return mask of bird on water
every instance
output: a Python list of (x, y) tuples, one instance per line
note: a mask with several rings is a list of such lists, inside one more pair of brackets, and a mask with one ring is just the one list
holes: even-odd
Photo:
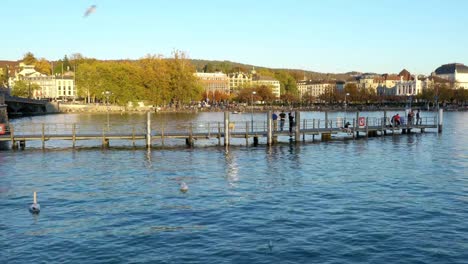
[(34, 192), (33, 197), (33, 204), (30, 205), (29, 210), (32, 214), (38, 214), (40, 211), (40, 204), (37, 203), (37, 194), (38, 193)]
[(188, 191), (188, 186), (185, 182), (181, 182), (180, 185), (180, 191), (184, 193)]

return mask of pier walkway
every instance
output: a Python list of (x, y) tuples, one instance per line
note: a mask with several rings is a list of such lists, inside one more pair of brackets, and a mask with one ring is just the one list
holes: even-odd
[[(317, 138), (323, 141), (331, 140), (331, 134), (338, 134), (345, 138), (356, 138), (415, 133), (423, 133), (427, 129), (435, 129), (442, 133), (443, 110), (433, 117), (422, 118), (419, 123), (405, 124), (393, 126), (386, 114), (380, 118), (359, 116), (359, 111), (355, 118), (346, 120), (341, 118), (333, 119), (328, 119), (328, 113), (324, 113), (324, 119), (300, 119), (300, 112), (295, 112), (296, 123), (291, 128), (286, 120), (283, 132), (279, 128), (280, 124), (271, 119), (271, 111), (265, 114), (265, 121), (248, 122), (229, 122), (229, 112), (224, 112), (224, 120), (207, 122), (194, 122), (181, 125), (161, 124), (151, 124), (151, 114), (148, 112), (146, 122), (136, 123), (110, 127), (104, 123), (101, 127), (76, 123), (32, 123), (15, 127), (11, 125), (5, 128), (4, 134), (0, 134), (0, 142), (9, 142), (14, 150), (18, 148), (25, 149), (27, 141), (38, 141), (42, 142), (42, 148), (46, 148), (46, 141), (61, 140), (71, 141), (70, 147), (75, 148), (77, 141), (92, 140), (99, 142), (105, 148), (110, 147), (110, 140), (117, 142), (117, 140), (131, 142), (134, 147), (139, 142), (143, 142), (146, 147), (150, 148), (157, 144), (163, 146), (168, 139), (185, 139), (184, 145), (194, 146), (195, 140), (217, 139), (218, 145), (230, 146), (231, 138), (244, 139), (246, 145), (259, 143), (259, 138), (266, 138), (267, 145), (278, 143), (278, 138), (288, 137), (295, 142), (306, 141), (306, 136), (311, 136), (312, 142)], [(347, 122), (351, 123), (347, 129), (343, 127)]]

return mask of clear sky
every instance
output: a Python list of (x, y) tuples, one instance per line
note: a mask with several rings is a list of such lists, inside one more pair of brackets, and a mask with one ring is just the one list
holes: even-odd
[[(1, 0), (0, 5), (3, 35), (0, 39), (0, 60), (19, 60), (30, 50), (38, 58), (44, 57), (50, 60), (60, 59), (66, 54), (80, 53), (87, 57), (102, 59), (137, 59), (149, 54), (161, 54), (169, 57), (174, 49), (185, 51), (191, 59), (226, 60), (274, 68), (294, 68), (325, 72), (339, 72), (356, 71), (386, 73), (396, 73), (405, 68), (413, 73), (428, 74), (442, 64), (456, 62), (468, 64), (468, 1), (462, 0), (281, 0), (239, 0), (233, 1), (215, 0), (135, 0), (131, 1), (107, 0)], [(96, 4), (96, 11), (87, 17), (83, 16), (87, 8)]]

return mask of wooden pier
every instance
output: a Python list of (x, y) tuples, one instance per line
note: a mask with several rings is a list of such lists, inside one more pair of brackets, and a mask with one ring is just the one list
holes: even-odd
[[(416, 125), (416, 120), (412, 123), (393, 126), (385, 112), (383, 117), (379, 118), (362, 116), (357, 112), (355, 118), (346, 120), (342, 118), (328, 119), (328, 113), (324, 113), (324, 119), (301, 119), (300, 112), (295, 111), (295, 123), (291, 127), (286, 119), (284, 130), (280, 129), (279, 120), (275, 121), (271, 119), (272, 112), (265, 113), (265, 121), (255, 122), (230, 122), (230, 112), (224, 112), (224, 120), (201, 123), (190, 123), (173, 127), (169, 125), (160, 125), (156, 130), (157, 124), (151, 125), (151, 113), (147, 113), (146, 123), (126, 124), (120, 127), (112, 128), (105, 126), (101, 128), (72, 123), (64, 124), (39, 124), (35, 123), (16, 127), (10, 125), (0, 137), (0, 142), (11, 142), (11, 149), (25, 149), (27, 141), (40, 141), (44, 150), (46, 147), (46, 142), (54, 140), (63, 140), (70, 141), (70, 147), (75, 148), (78, 141), (89, 140), (98, 141), (103, 148), (110, 148), (110, 141), (119, 140), (130, 142), (135, 146), (142, 141), (147, 148), (152, 148), (158, 141), (162, 147), (168, 139), (185, 139), (186, 146), (194, 146), (195, 140), (217, 139), (217, 145), (231, 146), (231, 139), (245, 139), (246, 145), (259, 143), (259, 138), (266, 138), (266, 145), (272, 145), (278, 143), (279, 139), (286, 138), (294, 142), (306, 141), (306, 136), (311, 136), (313, 141), (318, 137), (322, 141), (330, 140), (333, 134), (340, 134), (344, 138), (351, 138), (355, 139), (389, 135), (406, 134), (418, 132), (424, 133), (426, 129), (436, 129), (442, 133), (443, 113), (441, 109), (434, 117), (421, 119)], [(343, 128), (347, 121), (351, 124), (348, 128)]]

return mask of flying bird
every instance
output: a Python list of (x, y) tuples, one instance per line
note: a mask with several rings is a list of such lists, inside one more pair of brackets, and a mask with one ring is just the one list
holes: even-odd
[(88, 16), (96, 11), (96, 5), (91, 5), (86, 11), (84, 15), (84, 17), (88, 17)]

